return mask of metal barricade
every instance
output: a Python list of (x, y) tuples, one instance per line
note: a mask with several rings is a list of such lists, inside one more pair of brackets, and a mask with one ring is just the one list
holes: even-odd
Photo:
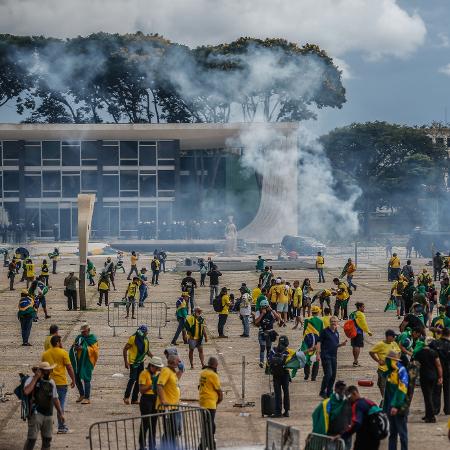
[(210, 412), (206, 409), (182, 405), (173, 407), (177, 409), (168, 409), (164, 412), (137, 417), (98, 422), (91, 425), (89, 429), (89, 441), (91, 450), (137, 450), (141, 448), (164, 450), (174, 450), (178, 449), (189, 450), (215, 450)]
[(158, 337), (162, 339), (161, 332), (161, 328), (165, 328), (168, 322), (168, 307), (166, 303), (162, 302), (150, 302), (145, 303), (144, 307), (139, 307), (136, 302), (133, 315), (133, 306), (125, 301), (114, 301), (109, 303), (108, 308), (108, 326), (113, 328), (113, 336), (116, 336), (116, 328), (135, 328), (142, 324), (145, 324), (150, 327), (150, 331), (154, 329), (158, 329)]
[(314, 433), (310, 433), (307, 437), (305, 444), (305, 450), (346, 450), (346, 448), (344, 440), (340, 438), (338, 439), (334, 439), (330, 436)]
[(294, 427), (288, 426), (284, 424), (269, 420), (266, 421), (266, 441), (265, 450), (300, 450), (300, 430)]

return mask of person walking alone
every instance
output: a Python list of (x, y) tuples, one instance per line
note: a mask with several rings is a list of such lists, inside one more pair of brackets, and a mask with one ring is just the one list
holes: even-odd
[(184, 344), (187, 343), (187, 339), (186, 335), (185, 326), (186, 319), (188, 315), (188, 307), (187, 303), (189, 298), (188, 292), (182, 292), (181, 295), (176, 302), (176, 317), (178, 322), (178, 326), (174, 336), (170, 344), (176, 346), (177, 344), (177, 340), (180, 334), (182, 334)]
[(153, 260), (151, 262), (152, 278), (151, 283), (153, 286), (159, 284), (160, 263), (160, 262), (157, 256), (154, 256)]
[(65, 289), (64, 294), (67, 298), (68, 310), (77, 310), (77, 286), (76, 284), (79, 279), (77, 276), (75, 276), (73, 271), (71, 271), (68, 276), (64, 279), (64, 283)]
[(325, 262), (324, 257), (323, 258), (321, 251), (317, 252), (316, 263), (315, 262), (317, 273), (318, 271), (318, 283), (325, 283), (324, 273), (323, 271)]
[(134, 251), (131, 252), (130, 260), (131, 268), (130, 266), (130, 271), (127, 277), (127, 280), (131, 280), (131, 276), (133, 272), (134, 274), (135, 272), (136, 276), (139, 276), (137, 265), (139, 259), (139, 255)]
[(224, 328), (228, 318), (229, 310), (231, 303), (227, 288), (223, 287), (219, 295), (220, 296), (222, 309), (218, 313), (218, 332), (219, 338), (225, 338), (229, 337), (224, 334)]
[(366, 320), (365, 311), (365, 304), (361, 302), (357, 302), (355, 305), (357, 310), (350, 314), (349, 319), (354, 321), (355, 327), (357, 332), (356, 336), (351, 339), (351, 344), (354, 361), (353, 362), (354, 367), (359, 367), (359, 357), (361, 350), (364, 346), (364, 333), (366, 333), (370, 336), (372, 336), (372, 333), (369, 328)]
[(34, 302), (33, 298), (29, 295), (27, 289), (21, 291), (21, 297), (19, 301), (18, 310), (18, 318), (20, 322), (22, 339), (22, 346), (31, 346), (29, 339), (31, 332), (33, 321), (36, 316), (36, 310), (34, 307)]

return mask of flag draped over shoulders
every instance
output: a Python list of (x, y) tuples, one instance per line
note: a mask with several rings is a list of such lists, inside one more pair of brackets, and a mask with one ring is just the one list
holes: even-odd
[(87, 336), (79, 334), (75, 340), (74, 344), (71, 348), (70, 353), (70, 360), (76, 374), (82, 380), (87, 381), (91, 381), (92, 373), (99, 356), (99, 347), (97, 339), (95, 335), (91, 334)]

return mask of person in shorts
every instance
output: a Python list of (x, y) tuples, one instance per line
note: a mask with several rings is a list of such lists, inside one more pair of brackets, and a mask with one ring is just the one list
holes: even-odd
[(197, 349), (198, 351), (201, 367), (205, 367), (204, 359), (203, 346), (203, 342), (208, 342), (208, 337), (206, 331), (205, 324), (205, 320), (202, 316), (202, 309), (199, 307), (195, 307), (193, 314), (186, 317), (185, 326), (187, 333), (189, 349), (189, 358), (191, 369), (193, 369), (194, 365), (193, 358), (194, 350)]
[(302, 308), (303, 312), (303, 317), (307, 317), (306, 316), (310, 317), (311, 315), (311, 308), (312, 302), (311, 297), (312, 287), (310, 281), (310, 279), (306, 278), (303, 282), (301, 287), (303, 296)]
[(355, 305), (357, 310), (350, 314), (349, 319), (354, 321), (357, 332), (357, 336), (351, 339), (351, 345), (354, 359), (353, 364), (354, 367), (358, 367), (359, 363), (358, 361), (361, 349), (364, 347), (364, 333), (366, 333), (370, 336), (372, 336), (372, 333), (369, 328), (366, 320), (365, 313), (365, 304), (361, 302), (357, 302)]
[(41, 434), (42, 440), (42, 449), (50, 450), (53, 428), (53, 408), (56, 408), (60, 420), (64, 425), (64, 415), (59, 400), (55, 382), (50, 377), (51, 372), (57, 365), (51, 365), (47, 362), (40, 362), (32, 368), (34, 375), (27, 378), (24, 384), (23, 390), (23, 394), (32, 398), (30, 413), (28, 417), (28, 433), (24, 448), (26, 450), (32, 450), (36, 443), (39, 434)]
[(288, 319), (289, 299), (291, 295), (291, 289), (289, 285), (284, 280), (281, 284), (277, 284), (276, 293), (277, 303), (276, 308), (278, 312), (282, 318), (283, 322), (283, 326), (285, 326)]

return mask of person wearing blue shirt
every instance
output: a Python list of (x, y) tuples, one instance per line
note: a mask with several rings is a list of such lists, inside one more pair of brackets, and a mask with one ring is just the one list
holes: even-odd
[(339, 343), (339, 332), (337, 331), (338, 323), (338, 318), (334, 316), (331, 318), (329, 327), (323, 329), (320, 334), (317, 353), (317, 360), (322, 359), (322, 366), (324, 374), (319, 395), (323, 398), (329, 398), (333, 390), (333, 386), (336, 378), (337, 366), (337, 352), (338, 348), (347, 345), (347, 340)]

